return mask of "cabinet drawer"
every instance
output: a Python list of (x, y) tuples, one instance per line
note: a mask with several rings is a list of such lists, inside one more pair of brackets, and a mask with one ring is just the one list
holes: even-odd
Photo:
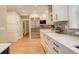
[(49, 46), (52, 42), (52, 39), (51, 38), (47, 36), (46, 39), (46, 40)]
[(60, 43), (59, 43), (53, 39), (52, 38), (52, 43), (51, 43), (54, 47), (59, 48), (61, 47)]
[(52, 44), (54, 49), (52, 49), (56, 51), (56, 53), (61, 54), (74, 54), (74, 52), (60, 43), (54, 40), (53, 39), (53, 44)]
[(52, 42), (50, 45), (50, 47), (52, 54), (59, 53), (60, 46), (57, 44), (55, 43), (57, 42)]

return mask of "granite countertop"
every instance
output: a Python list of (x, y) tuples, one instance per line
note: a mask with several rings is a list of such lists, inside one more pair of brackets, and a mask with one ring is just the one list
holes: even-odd
[(8, 48), (11, 44), (12, 43), (0, 43), (0, 53), (1, 53)]
[(79, 49), (75, 48), (74, 46), (78, 45), (79, 47), (79, 37), (69, 35), (56, 33), (48, 29), (44, 30), (43, 29), (39, 30), (43, 33), (44, 33), (58, 42), (65, 46), (71, 50), (76, 53), (79, 53)]

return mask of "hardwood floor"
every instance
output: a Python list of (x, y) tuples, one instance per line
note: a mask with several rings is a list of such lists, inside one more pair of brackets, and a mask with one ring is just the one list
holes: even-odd
[(40, 42), (40, 39), (31, 39), (31, 41), (28, 37), (24, 37), (24, 38), (18, 40), (17, 42), (11, 44), (13, 45), (10, 46), (10, 50), (11, 54), (45, 54), (44, 50)]

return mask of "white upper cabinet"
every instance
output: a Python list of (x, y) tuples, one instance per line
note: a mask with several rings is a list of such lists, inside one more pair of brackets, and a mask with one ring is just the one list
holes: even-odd
[(52, 6), (52, 11), (53, 17), (53, 21), (68, 21), (68, 6), (66, 5), (56, 5)]
[(53, 21), (52, 18), (52, 5), (48, 5), (48, 13), (47, 17), (48, 15), (46, 22), (46, 24), (51, 25)]
[(79, 6), (77, 5), (72, 5), (74, 6), (69, 6), (69, 28), (74, 29), (79, 29)]

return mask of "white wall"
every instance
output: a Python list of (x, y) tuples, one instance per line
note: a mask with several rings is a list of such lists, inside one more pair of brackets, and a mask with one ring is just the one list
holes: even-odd
[(23, 22), (21, 18), (20, 23), (20, 38), (24, 37), (23, 36)]
[(7, 12), (6, 6), (0, 6), (0, 42), (6, 42), (7, 41), (6, 34), (6, 10)]
[(21, 33), (21, 25), (20, 27), (21, 24), (20, 19), (21, 21), (20, 16), (18, 13), (12, 11), (8, 11), (10, 12), (7, 12), (7, 32), (8, 36), (7, 34), (8, 42), (14, 42), (19, 39), (20, 39)]

